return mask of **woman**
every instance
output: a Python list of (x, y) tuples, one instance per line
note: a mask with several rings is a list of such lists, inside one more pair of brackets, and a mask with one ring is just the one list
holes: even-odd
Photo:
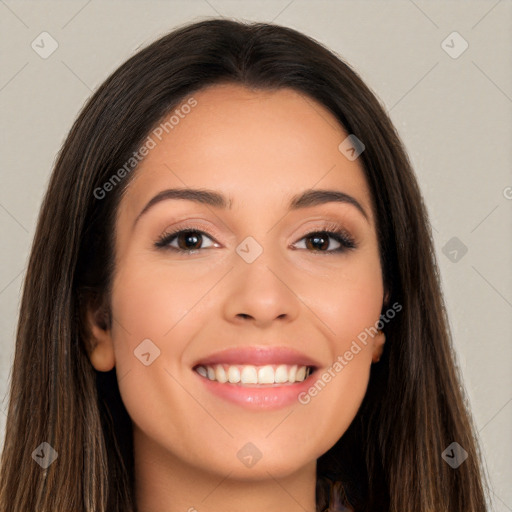
[(456, 367), (426, 210), (405, 150), (381, 105), (356, 73), (326, 48), (292, 29), (260, 23), (245, 24), (227, 20), (208, 20), (180, 27), (130, 58), (93, 95), (76, 121), (59, 155), (41, 210), (23, 292), (1, 473), (0, 500), (3, 511), (214, 511), (218, 510), (485, 511), (486, 498), (477, 440)]

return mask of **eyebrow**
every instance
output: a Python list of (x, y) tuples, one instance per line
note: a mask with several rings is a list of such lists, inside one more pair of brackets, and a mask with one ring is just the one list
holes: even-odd
[[(221, 209), (228, 210), (232, 208), (233, 203), (232, 199), (227, 197), (220, 193), (212, 190), (202, 189), (178, 188), (180, 189), (167, 189), (160, 192), (149, 201), (135, 219), (134, 224), (153, 206), (158, 203), (165, 200), (187, 200)], [(298, 210), (328, 203), (333, 202), (349, 204), (355, 207), (364, 217), (369, 223), (369, 218), (367, 213), (360, 203), (353, 197), (343, 192), (335, 190), (319, 189), (308, 189), (301, 193), (293, 196), (288, 206), (289, 211)]]

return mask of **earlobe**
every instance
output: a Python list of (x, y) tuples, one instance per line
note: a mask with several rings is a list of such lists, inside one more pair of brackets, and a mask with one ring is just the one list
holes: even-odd
[(91, 347), (89, 351), (89, 359), (96, 370), (104, 372), (112, 370), (115, 365), (115, 359), (111, 331), (106, 320), (106, 315), (104, 309), (100, 309), (94, 312), (90, 310), (87, 311), (88, 332), (90, 333), (89, 346)]
[(378, 332), (375, 336), (373, 342), (372, 362), (374, 363), (379, 362), (383, 352), (384, 348), (385, 338), (385, 334), (382, 330), (378, 330)]

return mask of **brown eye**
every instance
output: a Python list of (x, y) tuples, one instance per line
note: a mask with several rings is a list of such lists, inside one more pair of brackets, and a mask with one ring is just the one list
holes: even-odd
[(178, 234), (176, 238), (178, 242), (178, 248), (184, 250), (199, 249), (202, 241), (202, 236), (199, 232), (195, 231), (183, 231)]
[[(181, 230), (171, 233), (165, 233), (155, 244), (156, 247), (163, 248), (168, 248), (180, 252), (186, 253), (210, 247), (214, 245), (214, 244), (207, 247), (202, 247), (205, 238), (214, 241), (211, 237), (202, 231), (195, 229), (184, 229), (186, 230)], [(173, 244), (176, 242), (177, 246)]]
[[(343, 231), (319, 231), (315, 232), (311, 232), (300, 240), (305, 240), (305, 249), (313, 252), (336, 253), (343, 252), (347, 250), (356, 248), (355, 241)], [(330, 239), (334, 239), (339, 246), (329, 249), (331, 243)]]
[[(329, 246), (329, 236), (324, 234), (319, 233), (319, 234), (310, 235), (304, 239), (307, 239), (306, 246), (307, 249), (316, 250), (322, 249), (326, 250)], [(309, 244), (308, 241), (312, 241)]]

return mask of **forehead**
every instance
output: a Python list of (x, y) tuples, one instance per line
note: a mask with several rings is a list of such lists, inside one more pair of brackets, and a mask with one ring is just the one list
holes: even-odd
[[(350, 161), (337, 147), (349, 135), (328, 110), (310, 97), (291, 89), (253, 90), (234, 84), (217, 84), (201, 90), (188, 97), (172, 112), (149, 135), (155, 144), (137, 168), (120, 207), (133, 217), (156, 193), (169, 188), (202, 188), (220, 191), (232, 200), (232, 207), (236, 209), (244, 205), (270, 209), (287, 204), (292, 196), (309, 188), (336, 189), (357, 197), (371, 217), (371, 201), (362, 167), (358, 160)], [(188, 102), (191, 108), (179, 108)]]

